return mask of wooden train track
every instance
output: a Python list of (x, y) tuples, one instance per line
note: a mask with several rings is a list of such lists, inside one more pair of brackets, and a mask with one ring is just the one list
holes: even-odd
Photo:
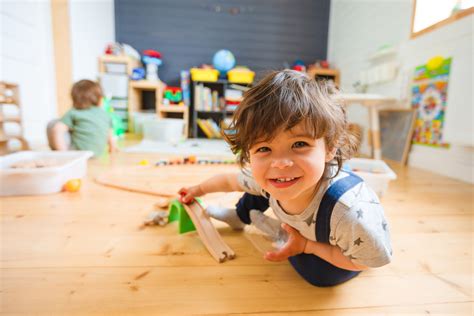
[(198, 202), (194, 200), (191, 204), (183, 204), (186, 211), (192, 220), (201, 239), (212, 256), (220, 263), (235, 258), (235, 253), (224, 241), (210, 220), (210, 219), (202, 205)]

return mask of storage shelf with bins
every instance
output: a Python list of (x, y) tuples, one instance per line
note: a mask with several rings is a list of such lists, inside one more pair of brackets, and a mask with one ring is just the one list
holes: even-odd
[(222, 127), (223, 123), (227, 119), (233, 114), (234, 110), (230, 110), (226, 103), (225, 96), (227, 90), (237, 86), (244, 89), (248, 88), (249, 84), (231, 83), (228, 80), (222, 79), (215, 81), (201, 81), (191, 80), (191, 101), (192, 105), (191, 122), (191, 134), (193, 138), (219, 138), (221, 137), (219, 132)]
[[(0, 84), (0, 154), (5, 154), (16, 149), (20, 150), (24, 150), (28, 149), (28, 145), (26, 141), (23, 137), (23, 128), (21, 116), (21, 109), (19, 93), (19, 88), (17, 84), (5, 82), (1, 81)], [(15, 147), (15, 141), (17, 144)]]
[(115, 114), (121, 118), (125, 126), (129, 127), (128, 105), (129, 101), (128, 92), (129, 77), (132, 73), (133, 69), (140, 66), (140, 62), (126, 55), (103, 55), (98, 58), (99, 65), (100, 81), (105, 97), (111, 97), (111, 105), (114, 110)]
[[(129, 88), (129, 117), (133, 118), (133, 113), (143, 111), (143, 91), (150, 91), (154, 92), (155, 96), (154, 109), (158, 118), (177, 118), (182, 119), (184, 124), (183, 133), (184, 138), (188, 138), (189, 110), (188, 106), (172, 105), (163, 105), (163, 90), (166, 85), (160, 81), (137, 80), (139, 81), (130, 81)], [(131, 127), (133, 131), (133, 121)]]

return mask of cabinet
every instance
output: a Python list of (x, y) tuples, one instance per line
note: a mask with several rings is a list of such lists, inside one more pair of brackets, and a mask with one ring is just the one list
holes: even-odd
[(220, 79), (212, 82), (206, 81), (191, 81), (191, 102), (192, 106), (191, 121), (191, 133), (192, 137), (197, 138), (203, 137), (208, 138), (221, 138), (220, 131), (222, 127), (227, 127), (233, 113), (240, 102), (244, 91), (250, 88), (248, 84), (233, 84), (224, 79)]
[[(142, 101), (143, 91), (150, 91), (154, 92), (155, 98), (155, 104), (154, 108), (158, 118), (178, 118), (183, 119), (184, 123), (183, 134), (184, 138), (188, 138), (189, 110), (188, 106), (170, 105), (164, 105), (162, 101), (163, 99), (163, 90), (166, 85), (160, 81), (153, 81), (141, 80), (137, 81), (130, 81), (129, 88), (129, 105), (128, 109), (129, 113), (129, 117), (133, 120), (133, 112), (140, 112), (142, 109), (143, 99)], [(130, 123), (131, 131), (133, 131), (133, 121)]]
[(28, 145), (26, 141), (23, 137), (23, 128), (21, 116), (21, 108), (19, 92), (19, 88), (17, 84), (5, 82), (1, 81), (0, 84), (0, 154), (4, 154), (16, 150), (24, 150), (28, 149)]
[(140, 66), (140, 62), (126, 55), (122, 55), (118, 56), (114, 55), (104, 55), (99, 57), (99, 63), (100, 83), (102, 87), (104, 96), (110, 98), (110, 103), (115, 113), (119, 116), (126, 127), (127, 131), (129, 128), (129, 115), (128, 107), (129, 77), (132, 73), (133, 69)]
[(340, 74), (339, 70), (335, 69), (332, 69), (320, 68), (313, 67), (308, 69), (307, 73), (310, 77), (315, 79), (316, 80), (330, 80), (334, 82), (336, 86), (340, 87)]

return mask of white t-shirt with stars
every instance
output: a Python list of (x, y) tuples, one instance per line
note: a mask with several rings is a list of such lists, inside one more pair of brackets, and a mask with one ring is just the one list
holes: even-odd
[[(330, 221), (330, 234), (329, 241), (331, 245), (338, 246), (344, 255), (348, 257), (355, 263), (370, 267), (378, 267), (388, 264), (391, 260), (392, 251), (391, 246), (389, 228), (384, 215), (384, 211), (377, 196), (373, 190), (367, 186), (365, 182), (361, 182), (343, 194), (334, 206)], [(269, 203), (275, 214), (280, 220), (295, 228), (308, 240), (316, 241), (316, 218), (319, 205), (325, 193), (334, 182), (350, 175), (342, 170), (335, 178), (323, 181), (307, 208), (301, 214), (293, 215), (289, 214), (279, 205), (278, 201), (273, 198), (257, 184), (248, 170), (243, 170), (239, 176), (239, 184), (245, 192), (255, 195), (261, 195), (269, 198)]]

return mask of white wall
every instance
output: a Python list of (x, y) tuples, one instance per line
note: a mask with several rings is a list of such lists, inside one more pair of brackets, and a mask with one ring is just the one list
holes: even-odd
[(0, 1), (1, 37), (0, 46), (0, 79), (6, 81), (19, 84), (25, 138), (33, 145), (47, 143), (45, 129), (47, 122), (56, 115), (56, 108), (55, 87), (50, 5), (49, 1), (22, 2), (6, 1)]
[[(24, 136), (33, 147), (44, 147), (47, 143), (45, 129), (48, 121), (57, 117), (56, 91), (51, 15), (51, 5), (49, 0), (35, 1), (0, 1), (0, 31), (1, 35), (0, 48), (0, 80), (18, 83), (20, 87), (20, 94), (23, 111)], [(72, 58), (72, 71), (73, 81), (86, 78), (96, 80), (98, 73), (98, 66), (97, 59), (103, 52), (106, 45), (115, 41), (114, 10), (114, 0), (71, 0), (69, 4)]]
[[(409, 97), (406, 92), (410, 82), (405, 79), (411, 78), (415, 67), (424, 64), (433, 56), (440, 55), (453, 58), (450, 75), (444, 133), (445, 140), (452, 144), (450, 149), (433, 148), (414, 144), (409, 157), (409, 165), (422, 168), (469, 182), (474, 182), (473, 169), (474, 140), (473, 121), (473, 83), (472, 76), (474, 72), (472, 61), (473, 51), (473, 16), (466, 17), (439, 29), (410, 40), (410, 29), (412, 5), (410, 0), (388, 0), (384, 1), (368, 0), (351, 1), (347, 0), (332, 0), (330, 21), (328, 59), (341, 70), (341, 85), (344, 91), (353, 91), (352, 84), (359, 79), (359, 73), (370, 65), (368, 58), (380, 47), (387, 44), (397, 48), (397, 53), (395, 57), (401, 67), (398, 78), (391, 82), (370, 86), (368, 92), (398, 97)], [(358, 123), (367, 126), (367, 119), (366, 109), (357, 106), (349, 108), (349, 118)], [(362, 149), (367, 152), (366, 144)]]
[(71, 29), (72, 69), (74, 82), (83, 79), (97, 80), (98, 72), (98, 57), (104, 53), (106, 45), (115, 41), (114, 0), (70, 0), (69, 6)]

